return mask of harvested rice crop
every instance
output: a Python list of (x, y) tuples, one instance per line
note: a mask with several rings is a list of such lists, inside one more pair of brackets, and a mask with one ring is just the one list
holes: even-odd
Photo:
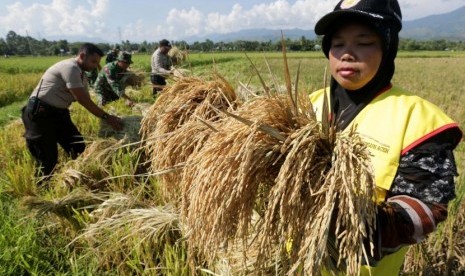
[(180, 50), (178, 47), (174, 46), (169, 50), (168, 55), (170, 57), (173, 64), (174, 65), (179, 65), (183, 63), (187, 58), (188, 57), (188, 53), (187, 50)]
[[(80, 245), (79, 246), (88, 253), (83, 257), (93, 258), (97, 259), (103, 271), (113, 270), (122, 275), (131, 274), (136, 266), (142, 275), (147, 273), (151, 274), (162, 266), (163, 255), (167, 246), (175, 246), (176, 242), (181, 238), (181, 231), (179, 221), (179, 213), (171, 206), (155, 206), (157, 207), (127, 209), (121, 212), (114, 214), (110, 217), (103, 218), (97, 222), (88, 224), (82, 233), (72, 242)], [(134, 263), (134, 256), (137, 261)]]
[(252, 214), (258, 197), (266, 198), (267, 192), (274, 183), (274, 179), (279, 171), (280, 163), (276, 161), (280, 154), (280, 139), (259, 130), (268, 127), (278, 130), (274, 133), (278, 138), (288, 132), (295, 122), (285, 101), (284, 97), (275, 97), (271, 98), (263, 97), (247, 103), (240, 107), (235, 114), (240, 117), (252, 122), (251, 127), (231, 117), (226, 118), (218, 123), (218, 131), (211, 134), (208, 140), (201, 149), (190, 156), (187, 162), (183, 177), (183, 218), (185, 218), (187, 227), (191, 230), (189, 240), (193, 248), (199, 248), (201, 253), (209, 258), (214, 256), (217, 249), (221, 246), (227, 246), (228, 240), (235, 238), (247, 239)]
[[(77, 159), (68, 161), (63, 167), (54, 174), (52, 180), (53, 186), (56, 189), (64, 188), (66, 190), (78, 187), (86, 187), (90, 189), (105, 190), (110, 182), (104, 179), (114, 176), (112, 169), (116, 158), (123, 148), (123, 140), (117, 140), (108, 138), (96, 140), (87, 145), (85, 150)], [(131, 170), (131, 168), (126, 169)]]
[[(291, 104), (288, 97), (280, 96), (257, 99), (246, 103), (237, 110), (237, 114), (218, 123), (218, 132), (213, 133), (203, 147), (188, 159), (183, 178), (183, 216), (190, 231), (187, 242), (208, 260), (214, 260), (218, 252), (227, 250), (239, 240), (246, 242), (251, 233), (251, 217), (254, 210), (263, 215), (262, 225), (254, 230), (260, 243), (256, 266), (259, 270), (269, 265), (270, 260), (280, 259), (281, 263), (291, 262), (290, 274), (302, 270), (311, 275), (320, 274), (322, 268), (335, 272), (343, 270), (350, 275), (357, 274), (364, 257), (368, 254), (363, 246), (364, 239), (370, 239), (373, 230), (376, 207), (373, 200), (375, 187), (367, 149), (355, 133), (346, 134), (324, 133), (322, 127), (314, 120), (312, 112), (305, 114)], [(335, 236), (329, 236), (327, 229), (331, 226)], [(290, 242), (290, 251), (285, 245)]]
[[(159, 154), (151, 160), (151, 164), (152, 170), (157, 171), (167, 169), (168, 171), (158, 176), (163, 183), (160, 187), (162, 194), (163, 200), (167, 202), (176, 203), (180, 202), (182, 185), (181, 186), (182, 174), (182, 169), (174, 169), (180, 165), (184, 165), (190, 155), (202, 148), (202, 147), (214, 130), (204, 123), (200, 121), (189, 121), (177, 129), (156, 140), (158, 141), (153, 144), (152, 152), (158, 152)], [(214, 122), (209, 123), (214, 125)], [(171, 167), (174, 170), (169, 170)]]
[(198, 117), (204, 120), (208, 120), (216, 118), (218, 114), (210, 107), (212, 106), (218, 109), (225, 110), (236, 107), (236, 96), (234, 90), (231, 86), (225, 79), (218, 75), (213, 75), (211, 80), (206, 80), (196, 77), (187, 77), (178, 79), (174, 84), (165, 88), (155, 103), (150, 108), (147, 114), (143, 119), (141, 123), (141, 134), (144, 141), (151, 137), (166, 134), (176, 129), (193, 117)]
[(23, 199), (22, 204), (29, 208), (36, 211), (37, 216), (51, 215), (52, 214), (61, 219), (64, 219), (68, 221), (77, 229), (81, 229), (81, 222), (75, 218), (76, 212), (90, 211), (95, 208), (95, 206), (103, 202), (107, 197), (106, 195), (93, 193), (85, 189), (77, 189), (60, 198), (50, 199), (45, 199), (38, 196), (30, 196)]
[(132, 143), (140, 141), (140, 137), (139, 132), (140, 131), (142, 116), (132, 115), (134, 116), (126, 116), (121, 118), (123, 123), (123, 129), (118, 131), (113, 129), (105, 120), (100, 120), (100, 127), (99, 131), (98, 136), (102, 138), (107, 138), (111, 137), (117, 140), (121, 140), (125, 143)]
[[(217, 110), (232, 110), (236, 108), (236, 97), (233, 89), (226, 80), (215, 74), (211, 80), (203, 80), (199, 78), (182, 78), (173, 85), (164, 90), (142, 121), (141, 133), (143, 138), (145, 151), (151, 164), (150, 169), (154, 173), (168, 170), (186, 161), (190, 154), (202, 145), (212, 130), (201, 122), (204, 121), (211, 125), (222, 116)], [(169, 199), (179, 198), (180, 177), (176, 176), (182, 172), (176, 172), (160, 176), (163, 188), (165, 197)]]
[(134, 71), (130, 71), (126, 72), (122, 80), (122, 84), (123, 82), (125, 87), (130, 86), (135, 88), (139, 88), (143, 85), (145, 78), (145, 74), (144, 72)]

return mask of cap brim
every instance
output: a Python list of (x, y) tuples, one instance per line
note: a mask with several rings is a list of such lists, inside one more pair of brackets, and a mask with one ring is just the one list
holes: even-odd
[(351, 23), (346, 21), (350, 19), (369, 20), (376, 21), (382, 20), (385, 18), (378, 14), (374, 14), (353, 10), (338, 10), (327, 14), (320, 19), (316, 24), (314, 30), (317, 35), (324, 35), (330, 33), (334, 27), (344, 23)]

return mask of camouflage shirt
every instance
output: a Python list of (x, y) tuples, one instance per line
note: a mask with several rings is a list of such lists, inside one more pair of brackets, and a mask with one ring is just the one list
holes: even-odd
[(124, 95), (125, 90), (125, 86), (124, 84), (126, 77), (128, 71), (121, 68), (117, 65), (117, 61), (115, 61), (105, 65), (99, 73), (94, 85), (94, 88), (97, 95), (99, 105), (104, 105), (110, 102), (117, 100)]

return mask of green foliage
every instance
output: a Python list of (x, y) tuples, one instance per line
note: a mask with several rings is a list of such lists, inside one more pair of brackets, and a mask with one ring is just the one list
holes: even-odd
[[(23, 56), (27, 55), (42, 56), (56, 56), (75, 55), (83, 42), (70, 43), (66, 40), (48, 41), (44, 39), (40, 41), (32, 37), (19, 35), (13, 31), (9, 31), (5, 39), (0, 38), (0, 55), (11, 56)], [(225, 42), (224, 41), (216, 42), (209, 39), (202, 41), (196, 41), (189, 44), (185, 41), (173, 41), (172, 44), (183, 50), (188, 49), (192, 52), (223, 52), (254, 51), (281, 52), (281, 46), (280, 36), (277, 35), (275, 40), (262, 41), (240, 40)], [(439, 39), (441, 40), (424, 40), (400, 39), (399, 49), (407, 51), (461, 51), (465, 50), (465, 43), (462, 41)], [(315, 51), (320, 52), (322, 38), (319, 36), (314, 39), (308, 39), (304, 36), (296, 39), (286, 39), (286, 44), (289, 51)], [(134, 51), (140, 53), (152, 53), (158, 46), (158, 42), (150, 42), (134, 43), (127, 40), (121, 42), (119, 46), (126, 51)], [(96, 45), (106, 52), (115, 46), (107, 43), (100, 43)]]

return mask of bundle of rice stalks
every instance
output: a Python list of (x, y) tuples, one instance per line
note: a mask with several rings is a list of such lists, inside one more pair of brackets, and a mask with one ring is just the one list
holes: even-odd
[[(258, 198), (266, 198), (267, 192), (273, 184), (279, 170), (280, 164), (277, 160), (280, 155), (280, 145), (284, 139), (284, 134), (289, 132), (296, 122), (292, 115), (285, 97), (258, 98), (241, 106), (233, 117), (228, 117), (218, 123), (218, 132), (212, 133), (209, 139), (200, 150), (193, 153), (188, 159), (183, 175), (183, 211), (182, 216), (187, 226), (191, 230), (188, 241), (192, 248), (198, 248), (200, 253), (212, 261), (219, 247), (227, 247), (228, 241), (235, 238), (244, 239), (248, 237), (251, 217), (255, 207), (260, 214), (260, 206), (256, 206)], [(272, 136), (263, 131), (273, 128)], [(243, 123), (238, 120), (249, 120), (250, 126)]]
[(144, 83), (145, 77), (145, 73), (143, 72), (133, 71), (130, 71), (126, 72), (122, 79), (122, 83), (124, 83), (124, 87), (130, 86), (134, 88), (140, 88)]
[[(228, 246), (240, 240), (245, 242), (250, 233), (250, 219), (254, 209), (265, 216), (259, 231), (260, 250), (255, 265), (258, 270), (267, 267), (271, 259), (286, 264), (287, 242), (291, 243), (291, 274), (299, 270), (311, 275), (320, 274), (322, 268), (334, 272), (344, 271), (349, 275), (357, 275), (365, 256), (369, 254), (363, 246), (365, 239), (371, 240), (376, 212), (374, 197), (375, 186), (370, 164), (369, 151), (358, 136), (353, 132), (338, 135), (319, 125), (312, 119), (313, 113), (303, 114), (286, 98), (273, 97), (244, 104), (233, 118), (221, 120), (219, 131), (212, 134), (203, 148), (189, 157), (183, 177), (184, 195), (182, 216), (191, 230), (188, 237), (189, 247), (194, 248), (208, 260), (214, 260), (220, 250), (229, 251)], [(241, 123), (248, 120), (256, 124)]]
[[(94, 141), (88, 145), (85, 150), (77, 159), (69, 161), (53, 176), (52, 180), (56, 189), (63, 188), (66, 190), (78, 187), (86, 187), (90, 189), (105, 190), (110, 182), (109, 178), (113, 177), (112, 167), (114, 167), (114, 162), (123, 152), (128, 150), (123, 148), (123, 140), (110, 139), (101, 139)], [(136, 170), (133, 168), (126, 168), (129, 170)]]
[(178, 47), (174, 46), (169, 50), (168, 55), (170, 57), (173, 64), (174, 65), (179, 65), (183, 63), (187, 58), (188, 54), (187, 50), (180, 50)]
[(211, 134), (214, 130), (211, 125), (215, 122), (210, 122), (209, 125), (201, 121), (189, 121), (179, 128), (159, 139), (153, 144), (152, 151), (160, 154), (151, 158), (151, 165), (152, 171), (169, 170), (157, 177), (161, 180), (162, 185), (160, 185), (161, 195), (163, 201), (177, 204), (181, 198), (181, 192), (182, 168), (178, 169), (173, 169), (184, 164), (189, 156), (200, 149), (208, 139)]
[[(211, 125), (221, 117), (216, 110), (230, 110), (236, 107), (234, 89), (221, 77), (216, 74), (210, 82), (197, 78), (182, 78), (172, 86), (167, 88), (157, 100), (142, 121), (141, 133), (143, 137), (145, 152), (151, 164), (150, 169), (154, 173), (166, 170), (185, 162), (190, 154), (206, 140), (211, 130), (200, 122), (207, 121)], [(161, 176), (163, 190), (168, 199), (179, 198), (179, 178), (173, 173)]]
[(173, 74), (174, 78), (180, 78), (187, 77), (192, 75), (192, 71), (187, 69), (179, 68), (175, 68), (177, 67), (173, 68)]
[(218, 75), (213, 75), (210, 81), (195, 77), (191, 77), (181, 78), (172, 85), (165, 88), (154, 104), (150, 108), (146, 116), (142, 119), (141, 126), (141, 133), (143, 140), (147, 140), (151, 136), (159, 136), (171, 132), (186, 122), (192, 117), (198, 117), (204, 120), (208, 120), (217, 117), (217, 113), (210, 107), (212, 106), (221, 110), (225, 110), (232, 108), (236, 105), (236, 96), (234, 90), (224, 78)]
[(83, 256), (93, 260), (98, 259), (99, 267), (104, 271), (115, 271), (120, 275), (135, 274), (135, 270), (139, 274), (157, 274), (156, 271), (164, 266), (162, 262), (165, 252), (167, 246), (175, 246), (181, 237), (181, 232), (179, 220), (179, 214), (173, 207), (167, 206), (161, 207), (154, 207), (146, 209), (129, 209), (88, 225), (82, 234), (77, 237), (73, 242), (89, 252)]
[(105, 201), (106, 195), (93, 193), (85, 189), (77, 189), (61, 198), (49, 200), (34, 196), (25, 197), (22, 204), (31, 209), (37, 210), (37, 216), (44, 216), (42, 215), (52, 214), (61, 219), (65, 219), (73, 225), (75, 229), (80, 229), (83, 225), (81, 220), (76, 217), (77, 213), (89, 212), (97, 207), (97, 205)]
[(98, 137), (107, 138), (111, 137), (117, 140), (121, 140), (125, 143), (132, 143), (140, 141), (140, 137), (139, 133), (141, 126), (142, 116), (133, 115), (131, 116), (126, 116), (121, 118), (123, 123), (123, 130), (115, 130), (104, 120), (100, 120), (100, 128), (98, 133)]
[[(285, 160), (270, 194), (262, 228), (259, 233), (260, 247), (258, 266), (269, 259), (278, 258), (289, 252), (292, 266), (288, 273), (291, 274), (302, 269), (306, 275), (320, 275), (322, 269), (337, 273), (342, 269), (349, 275), (357, 275), (363, 260), (370, 252), (364, 252), (363, 241), (371, 238), (375, 224), (376, 208), (374, 199), (375, 183), (370, 164), (369, 153), (359, 136), (352, 132), (346, 135), (338, 133), (334, 140), (333, 132), (321, 132), (321, 127), (314, 122), (304, 126), (290, 135), (281, 149), (285, 156)], [(276, 251), (276, 246), (280, 247), (281, 251)]]

